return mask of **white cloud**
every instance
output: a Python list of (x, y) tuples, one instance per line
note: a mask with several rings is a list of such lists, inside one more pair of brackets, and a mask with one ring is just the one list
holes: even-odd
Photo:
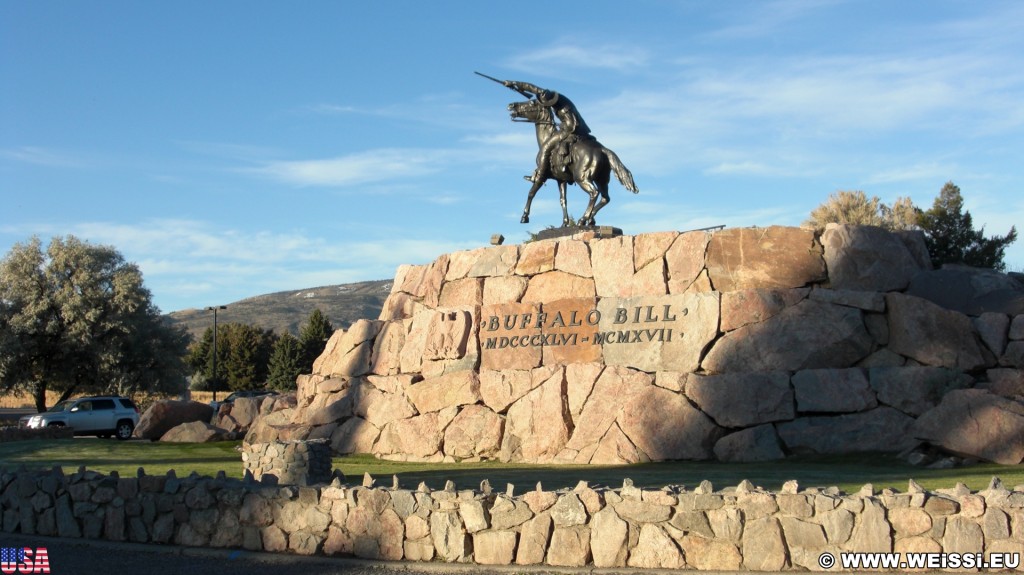
[(948, 177), (959, 172), (957, 166), (938, 162), (923, 162), (890, 168), (868, 176), (866, 180), (866, 184), (884, 184), (924, 180), (931, 181)]
[(609, 69), (621, 72), (627, 72), (647, 65), (650, 59), (648, 52), (641, 48), (619, 44), (603, 44), (591, 41), (582, 42), (573, 39), (559, 41), (547, 46), (520, 54), (509, 59), (506, 64), (509, 68), (534, 73), (540, 69), (549, 74), (556, 70), (577, 69)]
[(774, 167), (760, 162), (745, 161), (741, 162), (723, 162), (706, 169), (704, 173), (715, 175), (750, 175), (767, 176), (790, 175)]
[(54, 168), (79, 168), (89, 166), (92, 162), (81, 155), (47, 148), (32, 146), (21, 146), (12, 148), (0, 149), (0, 158), (4, 158), (18, 162)]
[(327, 103), (307, 106), (302, 110), (318, 114), (333, 115), (343, 114), (360, 113), (359, 109), (350, 105), (326, 104)]
[[(387, 237), (378, 239), (326, 238), (301, 230), (283, 233), (258, 230), (221, 229), (212, 222), (166, 219), (127, 224), (92, 222), (71, 225), (56, 230), (57, 226), (35, 226), (32, 233), (56, 235), (70, 234), (95, 244), (112, 245), (128, 260), (139, 265), (156, 302), (164, 312), (231, 301), (265, 293), (339, 283), (391, 278), (399, 265), (429, 263), (442, 254), (477, 247), (478, 243), (409, 236), (398, 239)], [(25, 231), (5, 227), (4, 233), (21, 234)], [(229, 301), (208, 302), (213, 297)]]
[[(841, 3), (843, 0), (776, 0), (767, 2), (736, 4), (735, 8), (738, 22), (714, 30), (703, 35), (707, 38), (729, 41), (744, 39), (768, 37), (781, 33), (783, 27), (820, 10)], [(727, 9), (731, 5), (723, 4)]]
[(272, 147), (226, 142), (194, 141), (179, 141), (178, 145), (185, 150), (202, 155), (222, 158), (249, 163), (266, 161), (281, 154), (280, 150)]
[(302, 186), (347, 186), (412, 178), (439, 171), (442, 163), (449, 161), (449, 152), (440, 150), (400, 149), (376, 149), (333, 158), (314, 160), (276, 161), (268, 163), (262, 167), (244, 171), (265, 176), (290, 184)]
[[(941, 155), (962, 153), (950, 143), (996, 137), (1013, 137), (1024, 124), (1024, 74), (1015, 55), (949, 51), (930, 52), (913, 48), (881, 54), (781, 57), (768, 56), (720, 57), (691, 62), (678, 70), (667, 70), (666, 78), (684, 71), (684, 75), (661, 85), (647, 86), (639, 84), (581, 110), (598, 137), (617, 152), (634, 171), (663, 174), (694, 167), (710, 174), (749, 174), (771, 176), (832, 172), (847, 173), (851, 168), (892, 178), (898, 174), (883, 174), (895, 164), (918, 164), (919, 149), (900, 149), (899, 142), (910, 136), (932, 140)], [(875, 149), (881, 145), (889, 146), (884, 152)]]

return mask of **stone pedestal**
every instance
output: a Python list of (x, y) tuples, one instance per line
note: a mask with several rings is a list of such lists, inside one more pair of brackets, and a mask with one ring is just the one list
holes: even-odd
[(302, 441), (274, 441), (266, 443), (242, 443), (242, 458), (245, 471), (256, 480), (263, 483), (283, 485), (311, 485), (329, 482), (331, 477), (331, 449), (326, 439)]
[[(570, 236), (442, 254), (430, 264), (399, 267), (390, 296), (377, 320), (361, 320), (332, 336), (310, 374), (300, 375), (294, 403), (259, 418), (248, 435), (250, 442), (327, 436), (335, 453), (366, 453), (401, 461), (514, 461), (528, 463), (616, 464), (679, 459), (768, 460), (796, 453), (838, 454), (865, 451), (899, 452), (924, 440), (958, 455), (1016, 464), (1024, 457), (1024, 414), (1016, 397), (1024, 376), (1024, 311), (1006, 303), (1024, 300), (1024, 287), (1007, 277), (972, 271), (973, 295), (955, 298), (986, 303), (976, 317), (902, 290), (922, 275), (931, 276), (922, 234), (896, 235), (874, 227), (832, 226), (822, 235), (806, 229), (775, 226), (596, 237), (600, 229), (569, 228)], [(971, 402), (943, 400), (956, 389), (972, 391)], [(978, 433), (981, 418), (997, 434)], [(959, 437), (979, 439), (966, 445)]]
[(571, 226), (545, 229), (538, 232), (536, 236), (537, 240), (544, 240), (560, 238), (585, 239), (585, 240), (603, 238), (617, 237), (623, 235), (622, 229), (610, 226), (597, 226), (583, 227)]

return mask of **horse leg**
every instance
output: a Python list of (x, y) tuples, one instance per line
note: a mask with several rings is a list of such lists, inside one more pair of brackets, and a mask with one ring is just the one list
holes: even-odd
[(581, 227), (594, 226), (594, 222), (595, 204), (598, 198), (599, 192), (592, 180), (581, 180), (577, 183), (589, 194), (590, 198), (588, 205), (577, 224)]
[(594, 220), (597, 212), (610, 203), (610, 197), (608, 191), (608, 185), (606, 181), (605, 183), (598, 183), (596, 187), (597, 187), (600, 196), (590, 215), (590, 225), (595, 225)]
[(539, 180), (534, 182), (529, 191), (523, 214), (520, 222), (524, 224), (529, 223), (529, 216), (531, 209), (532, 200), (539, 189), (543, 184), (544, 180)]
[(562, 227), (572, 227), (574, 223), (568, 214), (567, 203), (567, 183), (563, 181), (558, 181), (561, 207), (563, 212), (563, 218)]

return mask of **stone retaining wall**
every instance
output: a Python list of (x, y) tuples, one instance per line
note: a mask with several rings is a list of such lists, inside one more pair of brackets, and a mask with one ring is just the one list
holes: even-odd
[(286, 485), (310, 485), (329, 482), (331, 478), (332, 455), (327, 440), (314, 440), (310, 441), (280, 441), (252, 444), (242, 442), (242, 459), (245, 471), (256, 481)]
[(328, 486), (272, 486), (223, 478), (159, 476), (120, 477), (83, 470), (66, 476), (57, 469), (51, 472), (0, 471), (0, 511), (3, 532), (323, 555), (338, 554), (392, 560), (470, 562), (486, 565), (535, 565), (775, 571), (818, 569), (818, 558), (824, 552), (929, 552), (1003, 554), (1009, 564), (1024, 551), (1024, 485), (1008, 490), (995, 478), (987, 489), (975, 493), (962, 486), (930, 492), (911, 482), (906, 493), (864, 487), (857, 494), (843, 495), (836, 489), (800, 488), (791, 481), (779, 492), (765, 491), (746, 483), (716, 492), (707, 481), (695, 488), (639, 489), (627, 479), (621, 488), (591, 487), (582, 482), (573, 490), (514, 492), (492, 492), (486, 483), (478, 490), (455, 490), (451, 483), (443, 490), (347, 486), (336, 480)]

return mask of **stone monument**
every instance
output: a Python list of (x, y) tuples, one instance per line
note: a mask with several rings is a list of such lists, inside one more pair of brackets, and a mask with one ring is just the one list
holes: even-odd
[[(878, 227), (831, 225), (822, 233), (793, 227), (741, 228), (629, 235), (595, 226), (595, 215), (607, 202), (611, 172), (629, 191), (638, 191), (629, 172), (614, 153), (597, 142), (573, 102), (562, 94), (521, 81), (504, 81), (480, 74), (527, 97), (508, 106), (513, 119), (535, 124), (539, 153), (522, 222), (528, 222), (532, 197), (548, 178), (558, 181), (567, 236), (559, 232), (519, 245), (501, 245), (441, 255), (430, 264), (400, 267), (380, 316), (335, 333), (310, 373), (299, 377), (297, 396), (265, 401), (247, 436), (247, 443), (326, 439), (335, 453), (368, 453), (394, 460), (441, 461), (501, 460), (534, 463), (618, 464), (668, 460), (764, 461), (801, 453), (836, 454), (864, 451), (905, 451), (924, 443), (956, 455), (1009, 464), (1024, 461), (1024, 285), (1010, 276), (972, 270), (932, 270), (921, 232), (889, 232)], [(591, 197), (579, 222), (570, 221), (564, 193), (569, 183), (579, 184)]]
[[(925, 441), (950, 453), (1013, 465), (1024, 459), (1024, 288), (1011, 276), (967, 269), (958, 272), (982, 280), (959, 282), (973, 291), (950, 299), (937, 290), (915, 288), (949, 276), (951, 269), (931, 270), (920, 233), (891, 233), (879, 228), (831, 225), (821, 236), (810, 230), (780, 226), (601, 238), (585, 235), (442, 254), (430, 264), (401, 266), (380, 316), (335, 332), (310, 374), (299, 376), (297, 397), (264, 404), (246, 439), (250, 442), (326, 438), (336, 453), (370, 453), (393, 460), (450, 461), (500, 460), (539, 463), (609, 464), (682, 459), (737, 461), (769, 460), (802, 453), (901, 452)], [(948, 309), (943, 298), (970, 303), (969, 310)]]

